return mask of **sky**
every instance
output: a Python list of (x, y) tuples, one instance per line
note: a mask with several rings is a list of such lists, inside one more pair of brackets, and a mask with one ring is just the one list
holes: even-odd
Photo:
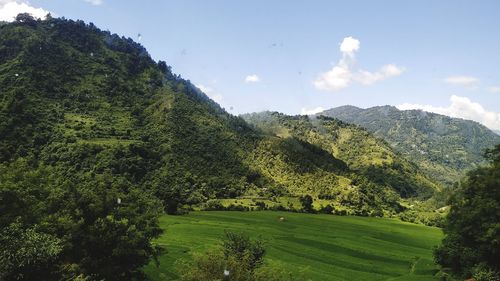
[(500, 1), (425, 0), (421, 1), (382, 0), (378, 1), (288, 0), (257, 0), (247, 1), (217, 0), (151, 0), (137, 1), (115, 0), (0, 0), (0, 20), (10, 21), (16, 13), (26, 11), (42, 18), (47, 11), (54, 16), (93, 22), (98, 27), (133, 39), (144, 45), (155, 60), (165, 60), (174, 72), (189, 80), (233, 114), (270, 110), (293, 114), (312, 114), (322, 110), (348, 104), (365, 108), (380, 105), (393, 105), (401, 109), (419, 109), (477, 121), (494, 130), (500, 130), (500, 38), (498, 31), (500, 24)]

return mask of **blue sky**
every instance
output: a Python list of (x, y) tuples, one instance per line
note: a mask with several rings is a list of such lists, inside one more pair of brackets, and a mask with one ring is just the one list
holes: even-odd
[(493, 129), (500, 130), (500, 39), (497, 32), (500, 25), (500, 1), (330, 1), (258, 0), (248, 1), (212, 0), (152, 1), (84, 0), (0, 0), (0, 19), (7, 13), (5, 5), (24, 5), (49, 11), (58, 16), (92, 22), (102, 29), (139, 40), (156, 60), (165, 60), (175, 72), (192, 81), (233, 114), (265, 110), (275, 110), (290, 114), (306, 113), (347, 104), (363, 107), (390, 104), (404, 109), (417, 108), (478, 121)]

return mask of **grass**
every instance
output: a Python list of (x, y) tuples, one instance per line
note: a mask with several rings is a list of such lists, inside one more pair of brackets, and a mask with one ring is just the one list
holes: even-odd
[[(283, 267), (287, 270), (312, 280), (436, 280), (433, 276), (437, 269), (432, 260), (432, 248), (439, 243), (442, 233), (440, 229), (402, 222), (394, 219), (325, 215), (316, 215), (296, 213), (263, 211), (242, 212), (212, 211), (210, 212), (195, 212), (182, 216), (165, 216), (161, 218), (161, 225), (165, 230), (163, 236), (158, 239), (157, 243), (166, 247), (168, 252), (160, 258), (160, 266), (157, 267), (152, 263), (145, 268), (145, 272), (153, 280), (174, 280), (178, 277), (175, 268), (176, 261), (189, 258), (193, 252), (203, 252), (210, 248), (217, 247), (224, 230), (242, 231), (253, 237), (261, 236), (266, 242), (267, 248), (266, 262)], [(279, 217), (284, 217), (286, 221), (280, 222)]]

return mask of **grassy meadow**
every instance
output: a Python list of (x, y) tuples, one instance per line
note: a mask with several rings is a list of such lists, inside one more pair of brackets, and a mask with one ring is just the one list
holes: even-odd
[[(438, 228), (406, 223), (393, 219), (347, 216), (342, 216), (265, 211), (245, 212), (212, 211), (208, 212), (195, 212), (181, 216), (165, 216), (161, 218), (161, 224), (165, 231), (162, 237), (158, 239), (157, 243), (166, 247), (168, 252), (160, 258), (160, 264), (158, 268), (152, 263), (144, 269), (151, 280), (174, 280), (178, 277), (176, 273), (176, 263), (180, 260), (189, 258), (193, 252), (203, 252), (212, 247), (218, 247), (219, 241), (225, 230), (242, 231), (253, 237), (261, 237), (266, 243), (267, 254), (265, 258), (266, 262), (279, 266), (307, 280), (435, 280), (433, 276), (437, 269), (432, 260), (432, 248), (440, 242), (442, 231)], [(284, 221), (279, 220), (284, 216)]]

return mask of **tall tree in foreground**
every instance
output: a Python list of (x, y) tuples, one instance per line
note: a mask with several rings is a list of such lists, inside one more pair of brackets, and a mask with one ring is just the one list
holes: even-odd
[(90, 280), (131, 280), (135, 277), (143, 280), (141, 268), (159, 253), (160, 249), (153, 244), (152, 240), (162, 234), (158, 224), (161, 207), (159, 201), (146, 192), (127, 182), (118, 176), (85, 174), (76, 176), (66, 175), (52, 167), (42, 165), (32, 166), (25, 160), (19, 159), (8, 165), (0, 164), (0, 280), (73, 280), (78, 276), (86, 276)]
[(446, 235), (441, 245), (435, 251), (435, 259), (444, 269), (449, 269), (454, 276), (464, 278), (472, 277), (477, 280), (499, 280), (500, 273), (500, 144), (493, 149), (488, 151), (485, 155), (490, 162), (488, 166), (479, 168), (471, 171), (461, 184), (458, 191), (450, 203), (451, 207), (444, 230)]

